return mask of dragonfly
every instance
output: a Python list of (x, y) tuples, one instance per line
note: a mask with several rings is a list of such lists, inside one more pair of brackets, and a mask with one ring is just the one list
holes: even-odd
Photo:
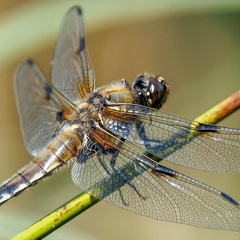
[(225, 193), (206, 184), (160, 164), (164, 160), (183, 166), (205, 171), (220, 172), (240, 172), (240, 129), (219, 126), (201, 123), (159, 110), (168, 97), (169, 87), (166, 81), (159, 75), (145, 73), (138, 76), (131, 87), (125, 78), (99, 88), (95, 88), (95, 75), (86, 46), (81, 8), (76, 6), (70, 9), (65, 16), (62, 28), (59, 35), (51, 65), (51, 83), (49, 83), (33, 60), (27, 59), (20, 64), (15, 74), (15, 82), (17, 101), (25, 143), (29, 153), (33, 156), (33, 160), (0, 186), (0, 205), (18, 195), (27, 188), (36, 184), (43, 178), (50, 175), (63, 166), (69, 163), (73, 164), (71, 175), (73, 182), (82, 190), (97, 198), (132, 212), (159, 220), (180, 223), (205, 228), (235, 231), (240, 231), (240, 206), (238, 202)]

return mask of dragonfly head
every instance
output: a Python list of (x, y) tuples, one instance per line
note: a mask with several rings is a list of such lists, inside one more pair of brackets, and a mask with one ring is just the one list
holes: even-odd
[(166, 100), (169, 92), (169, 87), (165, 81), (164, 78), (159, 75), (155, 75), (147, 73), (138, 76), (134, 82), (132, 87), (133, 91), (139, 95), (140, 99), (140, 103), (149, 107), (159, 109)]

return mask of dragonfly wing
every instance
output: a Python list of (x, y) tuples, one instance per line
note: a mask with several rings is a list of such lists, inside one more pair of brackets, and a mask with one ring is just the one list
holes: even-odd
[[(128, 105), (120, 104), (115, 106), (110, 106), (102, 110), (106, 128), (112, 132), (128, 140), (138, 148), (148, 152), (158, 157), (158, 158), (167, 160), (174, 163), (188, 167), (207, 171), (230, 172), (240, 172), (240, 163), (239, 159), (240, 153), (240, 129), (224, 127), (199, 123), (176, 115), (138, 105)], [(121, 119), (121, 113), (123, 117)]]
[[(62, 112), (64, 105), (64, 101), (55, 95), (56, 90), (51, 87), (47, 82), (45, 78), (39, 69), (32, 60), (25, 60), (18, 68), (15, 77), (15, 84), (18, 108), (21, 120), (22, 129), (25, 143), (29, 152), (34, 156), (35, 156), (48, 145), (54, 134), (60, 125), (60, 123), (57, 119), (57, 114)], [(67, 104), (65, 103), (65, 109)]]
[[(82, 164), (77, 161), (74, 163), (72, 171), (72, 178), (75, 184), (80, 188), (91, 195), (117, 206), (135, 213), (160, 220), (185, 224), (207, 228), (240, 231), (240, 208), (238, 203), (229, 196), (205, 184), (173, 170), (158, 164), (146, 156), (137, 151), (125, 143), (113, 138), (115, 140), (105, 142), (108, 146), (110, 145), (117, 151), (113, 154), (104, 154), (99, 152)], [(116, 145), (121, 146), (118, 152)], [(112, 166), (113, 158), (115, 163)]]
[(52, 73), (51, 71), (52, 82), (55, 88), (60, 92), (68, 99), (72, 102), (76, 104), (80, 102), (82, 97), (84, 97), (94, 89), (95, 80), (94, 77), (94, 72), (88, 52), (86, 47), (84, 33), (82, 14), (80, 7), (72, 7), (66, 15), (64, 21), (63, 26), (60, 32), (56, 46), (54, 56), (52, 63)]

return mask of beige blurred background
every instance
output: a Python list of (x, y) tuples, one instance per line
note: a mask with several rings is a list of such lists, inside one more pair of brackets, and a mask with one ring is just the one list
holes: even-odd
[[(125, 1), (94, 0), (66, 1), (0, 0), (0, 105), (2, 117), (0, 119), (0, 146), (1, 152), (0, 183), (32, 159), (26, 151), (22, 137), (14, 98), (13, 77), (17, 64), (25, 58), (30, 57), (35, 60), (49, 79), (50, 73), (50, 62), (58, 32), (64, 14), (72, 5), (81, 5), (84, 11), (85, 27), (87, 43), (97, 78), (97, 86), (126, 77), (130, 82), (140, 73), (145, 71), (162, 74), (171, 86), (171, 93), (168, 102), (164, 105), (163, 110), (189, 118), (195, 118), (239, 89), (240, 81), (240, 1), (236, 0), (203, 0), (199, 2), (189, 0), (175, 1), (171, 0)], [(131, 239), (146, 240), (171, 239), (204, 239), (233, 240), (240, 239), (240, 233), (202, 229), (189, 226), (158, 221), (130, 213), (106, 203), (100, 202), (45, 239), (102, 239), (106, 240)], [(8, 239), (43, 217), (80, 192), (71, 181), (70, 167), (43, 181), (18, 197), (8, 202), (0, 208), (0, 239)], [(173, 168), (220, 189), (229, 194), (239, 201), (240, 197), (239, 185), (240, 181), (240, 174), (208, 173), (184, 168), (172, 165)], [(227, 126), (240, 128), (240, 110), (220, 123)]]

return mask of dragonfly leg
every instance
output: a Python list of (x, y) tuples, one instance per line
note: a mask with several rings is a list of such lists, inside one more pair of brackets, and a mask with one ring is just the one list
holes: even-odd
[[(106, 165), (103, 161), (101, 157), (102, 153), (101, 155), (101, 152), (98, 152), (97, 155), (99, 161), (101, 165), (110, 177), (110, 175), (111, 175), (109, 171), (106, 166)], [(124, 205), (128, 205), (125, 201), (123, 197), (121, 189), (120, 188), (118, 189), (120, 197)]]
[[(130, 181), (132, 181), (126, 176), (131, 173), (126, 169), (121, 170), (116, 167), (116, 163), (118, 155), (118, 151), (114, 150), (112, 151), (108, 151), (108, 153), (106, 152), (105, 154), (109, 155), (113, 155), (112, 156), (110, 160), (110, 166), (113, 171), (121, 181), (123, 181), (124, 184), (128, 184), (137, 194), (139, 197), (145, 200), (147, 198), (143, 196), (142, 195), (137, 189)], [(97, 155), (100, 163), (107, 173), (107, 174), (111, 175), (111, 174), (107, 168), (106, 165), (101, 158), (102, 153), (103, 154), (101, 150)], [(121, 189), (118, 189), (120, 196), (124, 204), (124, 205), (128, 205), (124, 199), (123, 195), (122, 194)], [(123, 138), (121, 138), (121, 140), (118, 145), (118, 149), (122, 149), (121, 148), (124, 143), (125, 139)], [(126, 174), (122, 171), (126, 170), (127, 171)]]
[[(110, 166), (117, 176), (132, 188), (137, 194), (140, 198), (145, 199), (147, 198), (143, 196), (142, 195), (137, 189), (134, 185), (134, 184), (131, 183), (129, 179), (123, 172), (124, 171), (119, 170), (115, 165), (117, 160), (118, 154), (118, 152), (115, 152), (112, 156), (111, 160), (110, 161)], [(125, 139), (124, 140), (122, 137), (121, 142), (119, 142), (118, 147), (118, 148), (122, 149), (121, 148), (124, 143)]]
[(166, 158), (168, 155), (176, 149), (179, 149), (186, 145), (186, 144), (190, 139), (186, 137), (188, 133), (185, 131), (178, 131), (180, 132), (174, 134), (169, 138), (164, 140), (154, 139), (149, 139), (146, 133), (144, 126), (142, 122), (138, 122), (136, 125), (137, 130), (140, 137), (144, 144), (146, 150), (150, 153), (162, 159)]

